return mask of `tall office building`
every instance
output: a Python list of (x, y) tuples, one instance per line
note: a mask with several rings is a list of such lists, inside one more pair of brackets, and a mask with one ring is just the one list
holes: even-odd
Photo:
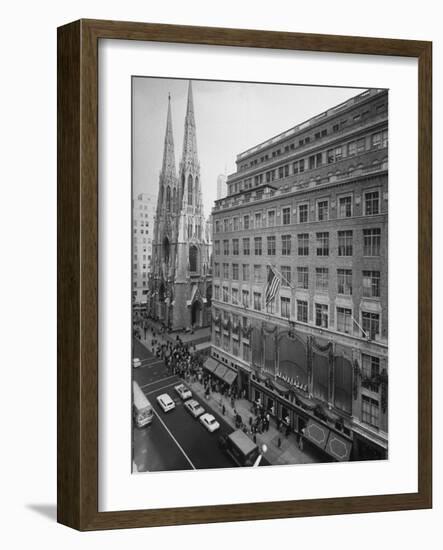
[(143, 193), (137, 195), (133, 200), (133, 258), (132, 295), (133, 305), (142, 306), (146, 303), (148, 290), (148, 277), (152, 254), (152, 243), (155, 213), (155, 201), (150, 195)]

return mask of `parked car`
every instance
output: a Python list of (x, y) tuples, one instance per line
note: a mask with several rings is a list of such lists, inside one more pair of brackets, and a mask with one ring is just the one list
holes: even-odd
[(185, 408), (192, 414), (194, 418), (197, 418), (201, 415), (205, 413), (205, 411), (201, 405), (194, 399), (189, 399), (191, 400), (186, 401), (184, 405)]
[(181, 398), (184, 402), (185, 401), (189, 399), (192, 398), (192, 393), (184, 384), (180, 384), (174, 387), (174, 388), (177, 393)]
[(169, 395), (165, 393), (160, 395), (156, 398), (158, 403), (165, 413), (175, 408), (175, 403)]
[(141, 366), (141, 360), (138, 358), (133, 358), (132, 364), (133, 368), (137, 368)]
[(212, 433), (220, 428), (220, 424), (219, 423), (212, 414), (206, 413), (200, 416), (200, 421), (207, 430)]

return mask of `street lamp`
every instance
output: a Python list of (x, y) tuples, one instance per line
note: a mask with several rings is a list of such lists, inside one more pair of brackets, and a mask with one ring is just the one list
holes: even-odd
[(262, 444), (261, 448), (261, 452), (258, 456), (256, 460), (253, 465), (253, 467), (258, 467), (265, 453), (266, 453), (268, 449), (266, 444)]

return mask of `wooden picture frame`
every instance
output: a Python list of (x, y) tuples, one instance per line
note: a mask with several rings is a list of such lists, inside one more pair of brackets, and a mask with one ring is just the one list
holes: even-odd
[[(58, 28), (58, 522), (80, 530), (89, 530), (235, 521), (430, 508), (432, 503), (432, 221), (431, 215), (432, 199), (432, 46), (431, 42), (371, 38), (168, 25), (94, 20), (80, 20)], [(320, 499), (110, 512), (98, 512), (98, 182), (98, 43), (100, 39), (131, 40), (344, 53), (418, 58), (419, 75), (418, 166), (419, 264), (418, 437), (418, 489), (417, 493)]]

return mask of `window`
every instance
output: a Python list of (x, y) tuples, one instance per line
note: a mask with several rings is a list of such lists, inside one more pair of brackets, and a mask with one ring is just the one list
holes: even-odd
[(238, 303), (238, 294), (239, 292), (237, 288), (232, 288), (231, 295), (232, 300), (232, 304), (237, 305)]
[(342, 218), (351, 217), (352, 215), (352, 198), (351, 196), (347, 196), (345, 197), (340, 197), (339, 200), (339, 217)]
[(316, 302), (315, 307), (315, 322), (316, 326), (324, 328), (328, 328), (328, 306), (325, 304), (317, 304)]
[(380, 333), (380, 317), (378, 313), (362, 312), (362, 327), (365, 334), (363, 335), (375, 341), (377, 335)]
[(249, 229), (249, 219), (250, 221), (249, 215), (247, 215), (243, 217), (243, 227), (245, 230)]
[(250, 345), (244, 342), (242, 343), (243, 353), (243, 360), (247, 362), (251, 361), (250, 360)]
[(284, 176), (284, 169), (283, 167), (279, 167), (278, 171), (278, 175), (279, 179), (282, 179)]
[(357, 145), (355, 141), (354, 142), (350, 142), (348, 145), (348, 156), (353, 156), (356, 154), (357, 150)]
[(363, 278), (362, 282), (363, 290), (363, 296), (365, 297), (376, 298), (380, 297), (380, 271), (363, 271)]
[[(364, 377), (369, 378), (374, 378), (380, 374), (380, 358), (364, 354), (362, 354), (362, 369)], [(379, 384), (374, 384), (368, 383), (366, 387), (372, 391), (377, 392), (379, 391)]]
[(268, 227), (273, 227), (275, 224), (275, 210), (271, 210), (273, 211), (268, 211)]
[(254, 240), (254, 251), (255, 255), (262, 255), (262, 238), (260, 237), (255, 237)]
[(225, 279), (229, 279), (229, 263), (223, 263), (223, 278)]
[(285, 297), (281, 297), (281, 317), (289, 319), (290, 317), (290, 298)]
[(220, 241), (218, 240), (217, 239), (214, 243), (214, 254), (216, 255), (220, 255)]
[(250, 268), (249, 264), (243, 264), (242, 268), (243, 274), (243, 281), (249, 281), (250, 277)]
[(318, 232), (320, 233), (316, 233), (317, 245), (317, 256), (328, 256), (329, 254), (329, 233), (327, 232)]
[(299, 170), (299, 165), (297, 161), (293, 163), (293, 174), (298, 174)]
[(289, 266), (281, 266), (282, 283), (281, 281), (281, 283), (283, 287), (290, 287), (291, 285), (291, 267)]
[(286, 207), (282, 209), (282, 221), (283, 225), (287, 225), (290, 224), (290, 207)]
[(262, 280), (262, 266), (260, 265), (254, 265), (254, 283), (260, 283)]
[(233, 255), (239, 255), (239, 239), (233, 239), (232, 243), (233, 247)]
[(344, 308), (340, 307), (337, 307), (337, 317), (336, 321), (337, 325), (337, 331), (342, 332), (348, 334), (352, 334), (352, 313), (351, 309)]
[(375, 215), (380, 213), (379, 206), (379, 191), (374, 191), (365, 193), (365, 215)]
[(215, 300), (219, 300), (220, 298), (220, 287), (218, 285), (214, 285), (214, 298)]
[(228, 292), (228, 287), (224, 286), (223, 287), (223, 302), (227, 303), (229, 301)]
[(308, 302), (306, 301), (301, 300), (297, 300), (297, 320), (301, 322), (307, 323), (308, 321)]
[(298, 243), (298, 255), (301, 256), (308, 256), (309, 254), (309, 234), (305, 233), (301, 234), (297, 234)]
[(371, 229), (363, 229), (363, 236), (364, 240), (363, 245), (364, 250), (363, 252), (364, 256), (379, 256), (380, 254), (381, 231), (380, 228), (375, 228)]
[(284, 168), (284, 173), (285, 177), (289, 176), (289, 165), (285, 165)]
[(261, 311), (261, 293), (255, 292), (253, 293), (254, 305), (254, 309), (258, 311)]
[(234, 231), (238, 231), (239, 229), (239, 219), (238, 217), (234, 217), (233, 220), (233, 229)]
[(304, 159), (301, 159), (299, 162), (299, 171), (300, 173), (304, 172), (305, 168), (305, 163)]
[(220, 265), (217, 261), (215, 264), (214, 262), (214, 276), (216, 277), (220, 277)]
[(242, 305), (245, 307), (249, 307), (249, 291), (247, 290), (242, 290)]
[(314, 169), (315, 167), (315, 155), (311, 155), (313, 156), (310, 156), (308, 160), (309, 160), (309, 169)]
[(372, 147), (375, 148), (380, 148), (381, 144), (381, 133), (376, 133), (372, 135)]
[(363, 138), (358, 140), (357, 141), (357, 154), (361, 153), (365, 151), (365, 139)]
[(297, 287), (300, 288), (304, 289), (308, 289), (308, 267), (297, 267)]
[(281, 236), (282, 248), (282, 255), (290, 255), (291, 253), (291, 235), (283, 235)]
[(255, 228), (260, 228), (261, 226), (261, 213), (256, 213), (255, 216)]
[(301, 204), (303, 205), (299, 205), (298, 209), (299, 215), (299, 223), (304, 223), (308, 222), (308, 204)]
[(382, 132), (382, 147), (384, 148), (388, 147), (388, 132), (387, 130)]
[(362, 395), (362, 421), (374, 427), (378, 428), (379, 424), (379, 402), (376, 400), (365, 395)]
[(274, 236), (271, 236), (267, 237), (267, 251), (268, 255), (275, 255), (276, 253), (276, 237)]
[(344, 231), (338, 231), (338, 256), (352, 256), (353, 252), (353, 234), (352, 230), (348, 230)]
[(328, 213), (329, 201), (327, 200), (321, 200), (323, 201), (318, 201), (317, 206), (317, 220), (320, 221), (324, 221), (328, 220)]
[(232, 279), (236, 281), (240, 280), (239, 279), (239, 265), (235, 263), (235, 265), (233, 262), (232, 267)]
[(243, 238), (243, 254), (245, 255), (249, 255), (250, 253), (250, 239), (248, 238)]
[(316, 268), (316, 279), (315, 284), (316, 290), (324, 291), (328, 291), (329, 276), (328, 272), (328, 268)]
[(352, 270), (348, 269), (337, 269), (337, 293), (343, 295), (352, 295)]
[(224, 232), (228, 232), (229, 230), (229, 220), (227, 219), (225, 219), (223, 220)]

